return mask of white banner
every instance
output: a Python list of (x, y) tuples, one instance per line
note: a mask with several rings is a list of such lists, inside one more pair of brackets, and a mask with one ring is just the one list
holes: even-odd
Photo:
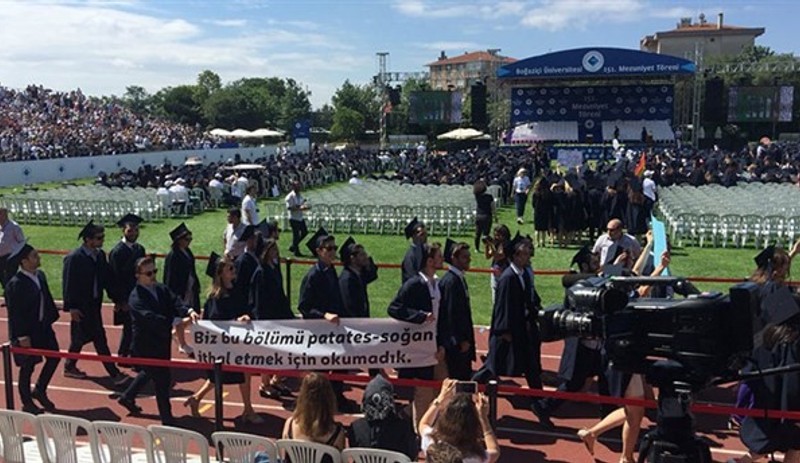
[(435, 323), (418, 325), (390, 319), (341, 318), (339, 326), (325, 320), (278, 320), (243, 322), (202, 320), (191, 327), (195, 358), (200, 362), (212, 363), (221, 358), (224, 364), (288, 370), (324, 370), (430, 366), (436, 364)]

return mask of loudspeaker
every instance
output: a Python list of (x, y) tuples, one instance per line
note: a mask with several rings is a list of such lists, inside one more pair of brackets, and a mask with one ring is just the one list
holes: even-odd
[(724, 97), (724, 81), (720, 78), (713, 78), (705, 82), (705, 99), (703, 120), (707, 123), (717, 125), (721, 125), (727, 122), (727, 115), (725, 110)]
[(388, 88), (389, 95), (389, 99), (390, 103), (393, 107), (399, 105), (401, 102), (401, 88), (402, 87), (398, 86), (394, 88)]
[(487, 124), (486, 87), (481, 84), (475, 84), (471, 86), (471, 104), (470, 108), (471, 112), (471, 121), (474, 126), (479, 127), (485, 127)]

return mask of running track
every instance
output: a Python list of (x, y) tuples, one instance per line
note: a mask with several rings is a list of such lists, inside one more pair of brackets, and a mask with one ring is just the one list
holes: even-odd
[[(498, 400), (498, 436), (502, 449), (500, 462), (617, 462), (620, 449), (620, 430), (608, 431), (595, 446), (595, 457), (591, 457), (574, 434), (578, 429), (592, 425), (600, 415), (599, 405), (584, 403), (565, 403), (553, 418), (556, 428), (549, 431), (540, 426), (524, 400), (516, 398)], [(93, 420), (110, 420), (145, 425), (159, 423), (154, 397), (148, 394), (137, 401), (144, 411), (142, 416), (132, 418), (112, 397), (114, 391), (100, 362), (79, 361), (80, 368), (89, 373), (89, 380), (78, 380), (63, 378), (61, 364), (48, 390), (49, 396), (57, 405), (59, 414), (79, 416)], [(261, 425), (246, 425), (235, 420), (242, 410), (238, 389), (234, 386), (225, 387), (224, 425), (227, 429), (248, 432), (279, 439), (284, 420), (291, 414), (292, 398), (280, 401), (261, 398), (257, 392), (258, 380), (254, 380), (252, 397), (256, 410), (266, 421)], [(209, 435), (214, 431), (213, 391), (201, 405), (202, 418), (193, 418), (182, 404), (185, 399), (202, 384), (205, 372), (196, 370), (175, 370), (172, 375), (176, 380), (172, 398), (173, 412), (181, 426)], [(726, 417), (717, 415), (697, 416), (697, 425), (700, 435), (709, 439), (714, 461), (722, 462), (742, 454), (744, 449), (736, 433), (726, 430)], [(542, 362), (545, 373), (545, 383), (554, 386), (562, 347), (560, 341), (542, 345)], [(731, 386), (705, 391), (698, 399), (715, 403), (732, 404), (735, 392)], [(119, 341), (120, 329), (111, 325), (111, 306), (105, 306), (104, 313), (110, 348), (115, 353)], [(69, 339), (68, 315), (62, 312), (61, 319), (53, 326), (62, 350), (66, 349)], [(7, 313), (4, 305), (0, 310), (0, 340), (8, 340)], [(475, 328), (479, 354), (486, 351), (488, 332), (481, 328)], [(360, 403), (363, 385), (353, 385), (345, 392), (348, 397)], [(358, 416), (340, 414), (339, 420), (347, 425)], [(184, 359), (173, 344), (173, 359)], [(92, 344), (85, 346), (84, 353), (92, 352)], [(15, 405), (19, 409), (19, 398), (15, 397)], [(653, 422), (646, 420), (644, 426), (650, 426)]]

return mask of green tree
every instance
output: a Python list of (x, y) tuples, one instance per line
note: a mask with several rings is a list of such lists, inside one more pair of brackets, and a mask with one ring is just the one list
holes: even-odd
[(343, 108), (348, 108), (361, 114), (364, 120), (364, 129), (377, 131), (380, 126), (380, 115), (382, 107), (382, 90), (371, 84), (360, 86), (352, 84), (348, 79), (342, 85), (334, 94), (332, 98), (332, 102), (334, 107), (337, 112)]
[(311, 113), (311, 121), (312, 127), (319, 127), (328, 130), (332, 127), (335, 111), (333, 107), (328, 104), (324, 104), (322, 107), (316, 110)]
[(333, 125), (331, 129), (331, 138), (338, 140), (355, 141), (363, 134), (365, 121), (363, 115), (357, 111), (348, 107), (341, 107), (336, 110), (333, 119)]
[(149, 94), (143, 87), (136, 85), (127, 86), (121, 102), (134, 112), (141, 113), (145, 113), (149, 111), (152, 98)]
[(301, 88), (299, 84), (293, 79), (286, 79), (284, 82), (284, 89), (283, 93), (279, 99), (279, 114), (276, 122), (278, 127), (288, 132), (296, 121), (309, 118), (311, 111), (311, 105), (309, 100), (310, 92)]
[(171, 120), (186, 124), (206, 124), (200, 107), (195, 100), (196, 88), (194, 85), (181, 85), (174, 87), (166, 87), (158, 92), (155, 99), (158, 105), (160, 113)]

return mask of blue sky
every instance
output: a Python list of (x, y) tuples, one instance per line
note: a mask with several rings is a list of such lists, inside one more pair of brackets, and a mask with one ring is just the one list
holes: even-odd
[(637, 47), (642, 36), (674, 28), (680, 17), (705, 13), (711, 22), (721, 10), (727, 24), (767, 28), (757, 42), (780, 52), (797, 52), (798, 36), (795, 23), (800, 14), (800, 2), (795, 0), (703, 1), (632, 0), (508, 0), (504, 1), (360, 0), (244, 0), (212, 1), (76, 0), (70, 1), (0, 0), (0, 85), (17, 88), (33, 83), (61, 90), (79, 88), (91, 95), (123, 94), (127, 85), (140, 85), (152, 92), (164, 87), (194, 82), (198, 72), (208, 68), (218, 73), (225, 83), (243, 77), (267, 76), (292, 77), (309, 88), (314, 108), (330, 101), (330, 97), (346, 78), (355, 83), (368, 83), (378, 70), (376, 52), (389, 52), (389, 71), (421, 71), (444, 50), (451, 56), (480, 49), (501, 48), (502, 54), (520, 59), (552, 51), (588, 46)]

